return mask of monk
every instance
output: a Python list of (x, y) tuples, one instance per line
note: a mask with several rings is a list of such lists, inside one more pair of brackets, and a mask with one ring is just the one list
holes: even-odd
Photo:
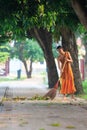
[(58, 60), (57, 58), (58, 62), (58, 66), (60, 71), (61, 79), (61, 88), (60, 93), (64, 95), (64, 99), (66, 99), (66, 96), (69, 94), (71, 94), (71, 98), (74, 99), (75, 99), (74, 92), (75, 94), (76, 90), (74, 83), (74, 78), (71, 66), (71, 64), (73, 61), (71, 56), (69, 52), (68, 51), (64, 51), (62, 47), (63, 46), (58, 45), (60, 46), (57, 46), (57, 49), (59, 53)]

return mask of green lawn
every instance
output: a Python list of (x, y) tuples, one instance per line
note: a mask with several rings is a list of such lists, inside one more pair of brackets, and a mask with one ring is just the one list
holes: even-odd
[(86, 80), (82, 82), (84, 92), (85, 93), (79, 96), (82, 98), (87, 99), (87, 80)]
[(22, 77), (19, 79), (18, 79), (14, 77), (15, 78), (4, 77), (0, 77), (0, 82), (1, 82), (5, 81), (3, 82), (8, 81), (13, 81), (22, 80), (26, 79), (26, 77)]

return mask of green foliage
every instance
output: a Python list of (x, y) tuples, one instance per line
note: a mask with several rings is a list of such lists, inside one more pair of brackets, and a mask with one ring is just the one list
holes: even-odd
[(84, 91), (87, 95), (87, 80), (86, 80), (82, 82), (84, 90)]
[(36, 41), (32, 39), (33, 40), (26, 39), (25, 41), (21, 41), (21, 40), (17, 42), (16, 41), (14, 47), (11, 48), (11, 57), (13, 58), (14, 57), (18, 58), (23, 61), (23, 59), (26, 60), (31, 59), (34, 63), (34, 61), (38, 62), (36, 61), (44, 61), (43, 53), (41, 49)]
[(46, 130), (44, 128), (40, 128), (39, 130)]
[(82, 82), (84, 93), (81, 95), (78, 96), (80, 97), (87, 100), (87, 80), (85, 80)]
[(0, 63), (2, 63), (6, 62), (6, 61), (8, 58), (10, 54), (9, 51), (10, 51), (9, 46), (0, 46)]
[(64, 0), (59, 1), (61, 0), (57, 1), (59, 0), (55, 0), (55, 2), (52, 0), (48, 0), (47, 6), (49, 7), (45, 9), (48, 10), (50, 10), (51, 13), (51, 11), (56, 13), (56, 19), (53, 21), (55, 21), (55, 25), (58, 25), (60, 29), (61, 28), (64, 26), (67, 26), (72, 29), (75, 30), (76, 30), (78, 25), (79, 21), (73, 9), (72, 8), (71, 4), (69, 0), (66, 0), (66, 2), (62, 1)]
[(60, 125), (60, 123), (54, 123), (50, 125), (54, 127), (59, 127)]
[(35, 95), (28, 100), (49, 100), (51, 98), (47, 97), (44, 97), (37, 94)]
[(85, 26), (79, 25), (77, 30), (76, 33), (77, 37), (80, 36), (82, 40), (82, 43), (85, 44), (87, 43), (87, 30), (83, 27)]
[(80, 24), (78, 24), (78, 27), (75, 33), (77, 38), (79, 36), (82, 38), (86, 38), (87, 40), (87, 32), (85, 28), (83, 28), (85, 27)]
[(8, 58), (9, 57), (9, 53), (5, 52), (0, 52), (0, 63), (1, 63), (5, 62)]
[(66, 126), (67, 129), (76, 129), (76, 127), (74, 126), (69, 125), (71, 126)]
[(40, 28), (41, 27), (46, 28), (50, 31), (54, 31), (53, 32), (56, 30), (55, 26), (58, 25), (60, 32), (60, 28), (64, 26), (67, 26), (74, 29), (77, 29), (77, 24), (78, 26), (79, 21), (77, 17), (72, 8), (69, 0), (66, 0), (65, 2), (62, 0), (55, 0), (55, 2), (52, 0), (21, 0), (23, 1), (17, 0), (12, 0), (14, 1), (8, 0), (9, 1), (4, 0), (2, 1), (0, 0), (0, 28), (4, 29), (3, 30), (3, 32), (12, 32), (12, 37), (10, 38), (14, 38), (18, 39), (21, 38), (26, 37), (27, 30), (31, 29), (32, 28), (36, 27)]

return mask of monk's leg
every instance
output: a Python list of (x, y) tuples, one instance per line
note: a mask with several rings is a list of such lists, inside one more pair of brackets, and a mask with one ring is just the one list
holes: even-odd
[(71, 94), (71, 99), (77, 100), (76, 99), (74, 94)]
[(64, 100), (68, 99), (66, 98), (66, 94), (63, 95), (63, 100)]

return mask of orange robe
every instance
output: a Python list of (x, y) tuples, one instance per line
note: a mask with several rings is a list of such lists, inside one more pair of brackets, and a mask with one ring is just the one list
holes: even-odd
[[(65, 65), (61, 78), (61, 88), (60, 93), (65, 94), (74, 94), (76, 91), (76, 89), (74, 85), (74, 78), (71, 66), (71, 63), (69, 62), (68, 61)], [(69, 58), (69, 52), (66, 52), (65, 55), (65, 57)], [(65, 59), (65, 58), (61, 60), (62, 66), (64, 65)]]

